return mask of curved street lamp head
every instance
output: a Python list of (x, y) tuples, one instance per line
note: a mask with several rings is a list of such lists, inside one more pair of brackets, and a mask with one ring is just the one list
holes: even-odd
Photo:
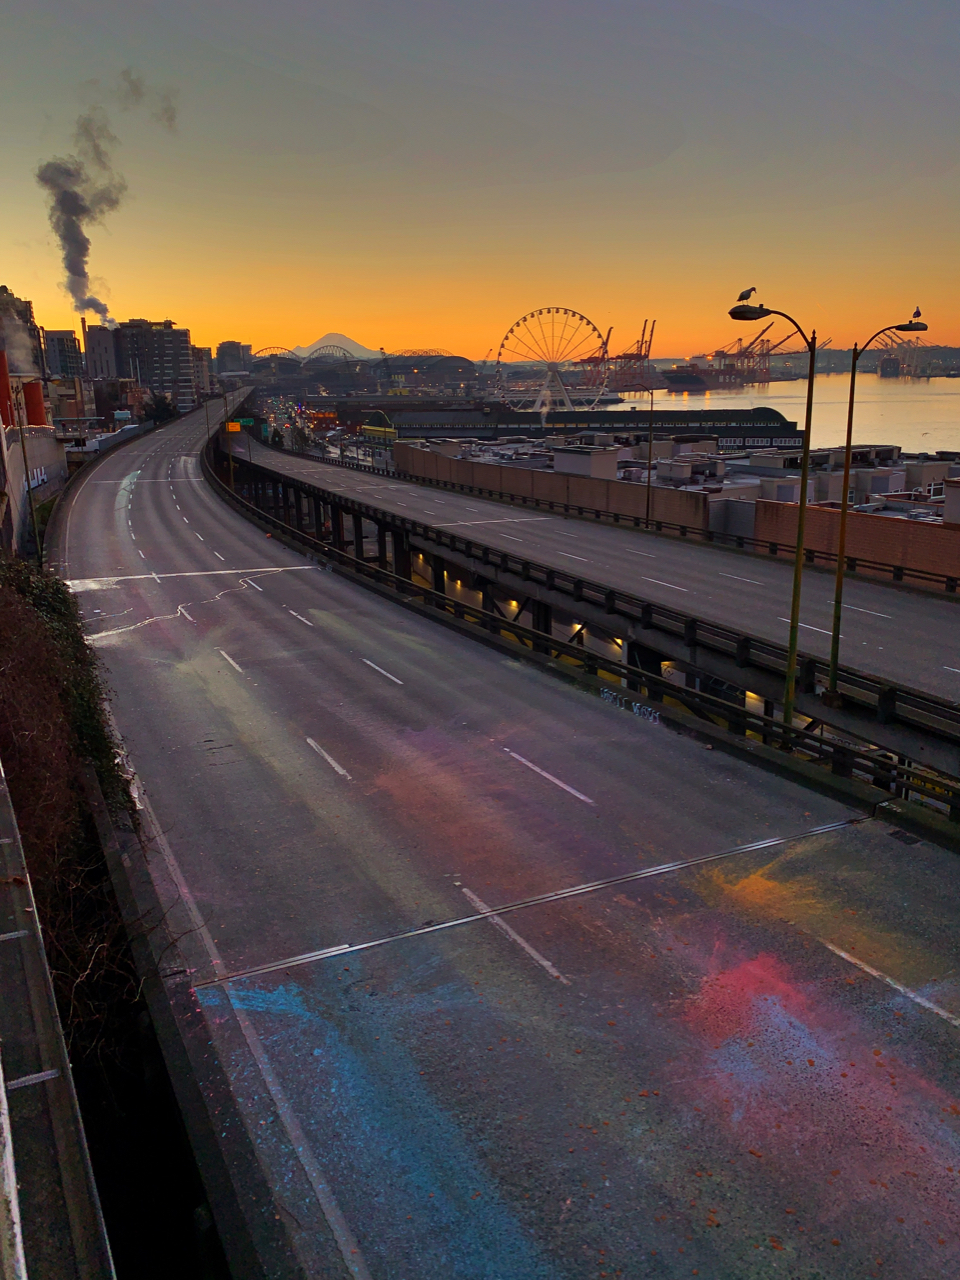
[(919, 332), (928, 330), (927, 324), (921, 321), (913, 320), (909, 322), (892, 326), (895, 331), (902, 332)]
[(734, 320), (751, 322), (764, 318), (774, 313), (761, 305), (755, 305), (744, 303), (737, 305), (730, 309), (729, 315)]

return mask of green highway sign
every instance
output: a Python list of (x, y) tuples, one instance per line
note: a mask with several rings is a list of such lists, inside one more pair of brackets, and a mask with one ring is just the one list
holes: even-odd
[(242, 418), (238, 420), (241, 426), (254, 426), (254, 419), (250, 418)]

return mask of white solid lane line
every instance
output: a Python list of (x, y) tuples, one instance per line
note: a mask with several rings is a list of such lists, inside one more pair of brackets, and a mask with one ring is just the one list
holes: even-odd
[(934, 1013), (948, 1022), (955, 1027), (960, 1028), (960, 1018), (932, 1002), (883, 973), (837, 947), (825, 940), (821, 939), (824, 945), (836, 955), (854, 965), (864, 972), (884, 982), (916, 1003)]
[(513, 758), (552, 783), (587, 804), (594, 805), (594, 801), (525, 758), (505, 747), (502, 749)]
[(331, 756), (315, 741), (307, 736), (306, 740), (309, 746), (323, 758), (338, 774), (352, 781), (351, 775)]
[[(799, 627), (816, 631), (826, 635), (832, 635), (832, 632), (821, 628), (815, 627), (809, 624), (803, 624), (802, 622), (798, 622)], [(785, 623), (790, 624), (790, 619), (780, 617), (778, 620)], [(845, 638), (841, 634), (841, 639)]]
[(288, 612), (293, 616), (297, 618), (302, 622), (309, 626), (313, 627), (315, 625), (298, 613), (288, 608)]
[(558, 554), (567, 558), (571, 558), (585, 563), (589, 563), (589, 559), (568, 553), (559, 552)]
[(490, 907), (471, 891), (465, 887), (461, 890), (467, 898), (478, 911), (485, 914), (488, 919), (506, 936), (518, 945), (552, 977), (565, 985), (571, 985), (570, 980), (563, 975), (540, 953), (518, 933), (513, 929), (498, 915), (492, 912)]
[(722, 572), (719, 572), (719, 576), (723, 576), (735, 580), (756, 585), (765, 585), (765, 584), (756, 580), (743, 578), (732, 574)]
[(222, 649), (218, 649), (218, 651), (238, 672), (243, 673), (242, 669), (236, 661), (227, 653)]
[[(250, 573), (271, 574), (292, 571), (315, 570), (317, 566), (312, 565), (276, 566), (265, 566), (242, 570), (213, 570), (172, 572), (159, 575), (161, 579), (200, 576), (221, 576), (227, 574), (246, 574)], [(66, 584), (72, 591), (77, 591), (111, 587), (121, 582), (138, 580), (157, 575), (153, 573), (138, 575), (126, 575), (111, 577), (68, 580)]]
[(892, 619), (893, 616), (883, 613), (850, 605), (850, 604), (843, 603), (841, 607), (857, 611), (884, 618)]
[(382, 668), (378, 666), (371, 661), (366, 659), (361, 659), (365, 664), (399, 685), (403, 685), (404, 682)]
[(675, 584), (672, 584), (640, 575), (646, 581), (684, 592), (688, 592), (688, 589), (680, 587)]

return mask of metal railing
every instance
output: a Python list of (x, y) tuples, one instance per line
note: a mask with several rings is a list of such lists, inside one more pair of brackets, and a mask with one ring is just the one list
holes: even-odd
[[(644, 631), (656, 631), (682, 641), (693, 657), (700, 648), (731, 658), (739, 669), (756, 668), (782, 677), (786, 669), (787, 646), (685, 613), (670, 606), (526, 558), (379, 507), (238, 457), (235, 464), (274, 483), (282, 482), (345, 510), (403, 531), (472, 562), (478, 574), (490, 568), (544, 588), (574, 604), (588, 603), (612, 618), (620, 618)], [(960, 744), (960, 704), (850, 667), (839, 668), (838, 689), (849, 702), (872, 712), (880, 723), (898, 722), (944, 740)], [(812, 694), (829, 683), (829, 659), (801, 653), (797, 686), (801, 693)]]
[(535, 630), (421, 584), (338, 549), (264, 511), (228, 487), (216, 473), (210, 449), (201, 453), (202, 472), (218, 493), (246, 516), (282, 533), (317, 557), (346, 571), (356, 580), (373, 585), (398, 599), (450, 617), (499, 642), (506, 642), (524, 655), (568, 674), (608, 683), (608, 687), (599, 686), (601, 695), (649, 718), (658, 714), (657, 704), (677, 708), (740, 739), (751, 738), (789, 754), (796, 759), (822, 766), (839, 778), (856, 779), (900, 799), (917, 800), (960, 823), (960, 780), (922, 766), (904, 762), (882, 747), (867, 743), (851, 743), (829, 733), (796, 727), (700, 690), (681, 688), (667, 678)]
[(16, 1169), (6, 1089), (2, 1066), (0, 1061), (0, 1277), (4, 1280), (27, 1280), (27, 1270), (24, 1252)]

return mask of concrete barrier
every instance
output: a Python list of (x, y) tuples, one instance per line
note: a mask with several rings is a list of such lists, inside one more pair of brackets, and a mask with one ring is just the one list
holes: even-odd
[[(399, 472), (431, 481), (491, 492), (539, 503), (553, 503), (562, 509), (601, 511), (634, 519), (646, 517), (647, 491), (645, 486), (626, 481), (610, 480), (452, 458), (399, 442), (394, 447), (395, 464)], [(709, 529), (709, 504), (707, 495), (654, 486), (651, 491), (651, 520), (703, 530)]]
[[(960, 577), (960, 530), (914, 520), (850, 511), (848, 517), (845, 553), (848, 559), (878, 562), (884, 565), (956, 578)], [(795, 546), (798, 506), (759, 499), (756, 504), (755, 537), (760, 540), (785, 546)], [(807, 550), (837, 554), (840, 512), (838, 508), (808, 506), (804, 540)], [(890, 569), (879, 568), (876, 575), (890, 580)], [(870, 573), (869, 567), (858, 565), (857, 572)]]

